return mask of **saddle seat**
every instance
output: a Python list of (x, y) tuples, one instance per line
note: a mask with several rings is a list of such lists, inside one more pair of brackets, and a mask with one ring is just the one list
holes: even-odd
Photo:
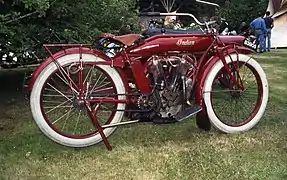
[(139, 34), (130, 34), (119, 36), (114, 35), (109, 33), (103, 33), (98, 36), (101, 38), (110, 38), (114, 40), (118, 41), (125, 45), (130, 46), (136, 41), (142, 38), (143, 38), (143, 36)]

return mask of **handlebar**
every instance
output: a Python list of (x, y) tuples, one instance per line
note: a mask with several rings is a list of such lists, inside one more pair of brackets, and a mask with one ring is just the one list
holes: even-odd
[(141, 11), (140, 16), (162, 16), (160, 14), (162, 13), (159, 12), (142, 12)]
[(204, 4), (212, 5), (213, 6), (220, 7), (218, 4), (206, 1), (200, 0), (196, 0), (196, 2)]
[(193, 14), (185, 13), (168, 13), (152, 12), (144, 12), (139, 14), (141, 15), (139, 16), (188, 16), (194, 19), (194, 21), (198, 24), (202, 26), (208, 26), (216, 23), (216, 21), (212, 21), (206, 22), (203, 23), (198, 20)]

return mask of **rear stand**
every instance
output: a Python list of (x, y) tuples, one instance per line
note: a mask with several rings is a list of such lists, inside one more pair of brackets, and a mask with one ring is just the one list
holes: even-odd
[(85, 105), (87, 109), (88, 113), (88, 114), (90, 117), (94, 126), (96, 126), (96, 127), (98, 130), (102, 138), (105, 145), (108, 150), (112, 150), (112, 148), (105, 134), (104, 134), (102, 126), (100, 124), (95, 116), (95, 114), (96, 114), (98, 110), (101, 105), (101, 103), (100, 103), (96, 106), (95, 110), (92, 110), (88, 103), (87, 102), (86, 100)]

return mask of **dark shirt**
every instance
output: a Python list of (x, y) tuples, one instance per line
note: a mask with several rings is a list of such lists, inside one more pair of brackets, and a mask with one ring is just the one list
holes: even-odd
[(264, 19), (266, 26), (267, 29), (271, 29), (273, 26), (272, 27), (273, 22), (273, 18), (269, 17), (265, 17)]

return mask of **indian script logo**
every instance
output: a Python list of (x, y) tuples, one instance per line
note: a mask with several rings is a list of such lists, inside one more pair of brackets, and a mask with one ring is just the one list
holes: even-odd
[(195, 41), (186, 40), (180, 39), (179, 39), (176, 44), (176, 45), (181, 46), (193, 46), (195, 43)]

